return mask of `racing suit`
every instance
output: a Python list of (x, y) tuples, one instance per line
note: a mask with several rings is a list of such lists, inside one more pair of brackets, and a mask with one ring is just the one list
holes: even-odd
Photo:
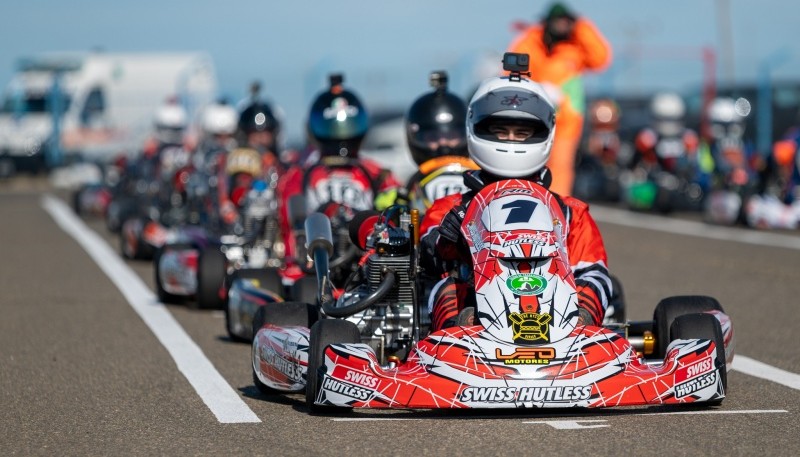
[(458, 156), (441, 156), (429, 160), (421, 164), (418, 170), (409, 180), (406, 186), (409, 201), (413, 207), (419, 210), (420, 214), (424, 214), (434, 201), (445, 196), (468, 191), (464, 184), (462, 175), (464, 171), (478, 169), (477, 165), (469, 158)]
[(608, 66), (612, 58), (612, 53), (610, 45), (591, 22), (584, 18), (578, 18), (575, 22), (572, 34), (567, 40), (552, 42), (548, 45), (543, 24), (539, 23), (532, 25), (522, 32), (509, 46), (508, 52), (527, 53), (530, 57), (530, 78), (544, 86), (557, 109), (555, 137), (551, 154), (547, 164), (553, 175), (553, 192), (564, 196), (571, 195), (574, 179), (575, 156), (581, 136), (585, 106), (585, 101), (583, 85), (580, 75), (587, 70), (599, 71)]
[[(286, 259), (294, 259), (296, 255), (294, 232), (290, 218), (289, 202), (295, 195), (305, 195), (307, 213), (324, 210), (328, 203), (335, 203), (356, 211), (374, 209), (388, 194), (393, 202), (400, 184), (390, 171), (383, 169), (376, 163), (367, 159), (347, 160), (336, 157), (324, 157), (318, 162), (312, 165), (290, 167), (280, 178), (277, 187), (279, 202), (279, 224), (285, 244)], [(287, 277), (295, 279), (303, 274), (289, 267), (286, 273)]]
[[(567, 251), (577, 287), (578, 306), (586, 310), (596, 325), (602, 322), (612, 291), (612, 285), (607, 266), (607, 256), (601, 234), (589, 212), (588, 204), (572, 197), (561, 197), (554, 193), (568, 222), (567, 233)], [(421, 244), (422, 254), (421, 263), (427, 274), (441, 276), (451, 269), (454, 263), (469, 267), (467, 271), (472, 272), (472, 260), (466, 242), (461, 238), (458, 243), (454, 243), (439, 235), (439, 225), (450, 211), (459, 206), (467, 208), (474, 195), (493, 180), (500, 180), (483, 172), (465, 172), (465, 182), (470, 189), (467, 193), (450, 195), (436, 201), (426, 214), (421, 225)], [(467, 304), (474, 304), (474, 288), (468, 282), (445, 278), (433, 288), (429, 301), (433, 331), (453, 325), (457, 315)], [(547, 188), (547, 179), (531, 178), (536, 182)]]

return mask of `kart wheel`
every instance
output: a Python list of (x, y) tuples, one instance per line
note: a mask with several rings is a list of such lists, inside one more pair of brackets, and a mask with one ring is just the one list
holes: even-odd
[(178, 304), (182, 303), (185, 297), (178, 295), (171, 294), (164, 289), (160, 274), (160, 259), (163, 253), (166, 249), (175, 250), (193, 249), (193, 246), (188, 244), (174, 244), (172, 245), (167, 245), (157, 250), (154, 256), (154, 280), (156, 288), (157, 297), (161, 303), (170, 304)]
[[(284, 288), (277, 270), (273, 268), (263, 269), (248, 269), (235, 270), (234, 273), (230, 275), (227, 286), (228, 290), (236, 279), (251, 279), (258, 281), (258, 287), (278, 293)], [(225, 318), (226, 329), (230, 339), (233, 341), (244, 342), (249, 342), (246, 338), (236, 334), (233, 330), (228, 299), (228, 295), (226, 292), (226, 297), (223, 303)]]
[(713, 341), (716, 347), (717, 365), (724, 392), (727, 392), (727, 372), (725, 360), (725, 354), (723, 333), (719, 321), (712, 315), (705, 313), (696, 313), (694, 314), (686, 314), (676, 317), (670, 328), (670, 341), (681, 339), (707, 339)]
[(315, 276), (304, 276), (297, 280), (291, 287), (291, 296), (292, 300), (302, 302), (316, 304), (317, 302), (318, 286)]
[[(259, 307), (253, 319), (253, 326), (252, 330), (254, 339), (259, 330), (266, 324), (272, 324), (278, 326), (299, 326), (308, 327), (312, 319), (312, 314), (316, 315), (316, 308), (306, 303), (290, 302), (278, 302)], [(261, 393), (267, 395), (273, 394), (279, 392), (261, 382), (256, 373), (255, 362), (255, 354), (253, 354), (253, 380), (254, 384)]]
[(324, 365), (324, 353), (327, 346), (334, 343), (360, 343), (360, 336), (357, 326), (353, 323), (345, 320), (335, 319), (323, 319), (316, 322), (310, 329), (310, 342), (307, 377), (306, 394), (306, 405), (311, 413), (327, 413), (348, 411), (350, 409), (341, 407), (316, 405), (315, 401), (322, 387), (323, 374), (319, 371)]
[(616, 277), (610, 274), (610, 278), (612, 285), (612, 294), (609, 298), (609, 307), (613, 311), (609, 314), (605, 314), (604, 323), (626, 323), (626, 311), (624, 297), (624, 290), (620, 280)]
[(72, 208), (76, 215), (81, 216), (83, 215), (81, 202), (82, 196), (85, 191), (86, 187), (82, 185), (80, 188), (73, 192), (71, 200)]
[(117, 198), (110, 202), (106, 212), (105, 219), (106, 226), (109, 231), (113, 233), (120, 233), (121, 228), (124, 221), (135, 216), (135, 205), (131, 198)]
[(679, 316), (689, 314), (702, 313), (708, 311), (723, 311), (722, 306), (715, 298), (707, 296), (691, 296), (675, 296), (662, 299), (658, 304), (654, 312), (654, 328), (656, 332), (655, 336), (657, 349), (655, 356), (662, 358), (666, 355), (666, 349), (670, 341), (670, 329), (673, 321)]
[(309, 327), (311, 322), (316, 314), (316, 308), (309, 304), (298, 302), (280, 302), (276, 303), (270, 303), (257, 309), (253, 319), (253, 336), (265, 325), (269, 324), (283, 327), (296, 326)]
[(137, 259), (138, 243), (138, 236), (137, 238), (136, 245), (130, 245), (127, 238), (126, 234), (122, 230), (119, 235), (120, 241), (120, 251), (123, 257), (128, 260), (132, 260)]
[(196, 299), (197, 307), (201, 309), (222, 309), (224, 304), (223, 300), (220, 296), (220, 291), (224, 285), (227, 265), (227, 260), (225, 256), (217, 247), (209, 246), (201, 251), (198, 259), (197, 274), (197, 294)]

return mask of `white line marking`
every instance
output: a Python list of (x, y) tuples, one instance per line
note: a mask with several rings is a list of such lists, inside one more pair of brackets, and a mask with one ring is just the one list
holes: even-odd
[[(789, 411), (781, 409), (776, 409), (772, 410), (715, 410), (664, 412), (656, 413), (644, 411), (625, 415), (647, 416), (664, 415), (719, 415), (742, 414), (773, 414), (788, 413)], [(610, 427), (610, 424), (586, 425), (581, 425), (581, 423), (604, 423), (609, 421), (605, 419), (563, 419), (559, 420), (522, 421), (523, 424), (545, 424), (560, 430), (570, 430), (577, 429)], [(394, 418), (390, 417), (384, 418), (346, 418), (331, 418), (330, 420), (334, 422), (368, 422), (391, 421), (407, 421), (434, 420), (438, 421), (452, 419), (461, 419), (457, 417), (417, 418)]]
[(800, 375), (789, 372), (772, 366), (748, 357), (737, 354), (734, 356), (732, 369), (756, 377), (768, 380), (791, 388), (796, 390), (800, 390)]
[(102, 238), (90, 229), (60, 200), (47, 194), (42, 200), (42, 206), (62, 229), (78, 242), (122, 293), (132, 307), (171, 355), (181, 373), (183, 374), (220, 423), (257, 423), (261, 421), (224, 379), (196, 344), (164, 306), (160, 304), (154, 294), (146, 285), (121, 259)]
[(332, 418), (331, 421), (336, 422), (360, 422), (383, 421), (406, 421), (425, 420), (422, 418)]
[(689, 411), (673, 412), (651, 413), (646, 413), (643, 415), (697, 415), (720, 414), (764, 414), (785, 413), (789, 412), (786, 410), (710, 410), (706, 411)]
[(592, 429), (609, 427), (612, 425), (608, 424), (582, 425), (581, 423), (604, 423), (608, 420), (555, 420), (551, 421), (531, 421), (521, 422), (524, 424), (546, 424), (558, 430)]
[(689, 221), (648, 214), (636, 213), (627, 210), (597, 206), (592, 206), (590, 211), (595, 221), (607, 223), (683, 235), (766, 246), (800, 250), (800, 237), (773, 233), (768, 233), (755, 230), (741, 229), (719, 226), (693, 221)]

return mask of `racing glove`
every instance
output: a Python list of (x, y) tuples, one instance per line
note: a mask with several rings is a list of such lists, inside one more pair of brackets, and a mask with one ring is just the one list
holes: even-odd
[(464, 219), (466, 213), (466, 209), (463, 205), (458, 205), (453, 208), (445, 215), (438, 228), (439, 234), (441, 238), (455, 244), (457, 244), (464, 239), (461, 234), (461, 225)]
[(398, 198), (398, 189), (391, 189), (382, 192), (377, 195), (374, 200), (374, 206), (376, 210), (381, 211), (386, 209), (395, 204)]

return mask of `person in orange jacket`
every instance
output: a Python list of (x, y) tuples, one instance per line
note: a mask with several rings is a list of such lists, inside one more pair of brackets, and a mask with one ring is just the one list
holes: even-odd
[(610, 45), (590, 21), (576, 14), (561, 3), (556, 3), (551, 6), (542, 22), (529, 26), (509, 46), (508, 52), (525, 53), (530, 56), (530, 78), (544, 86), (557, 109), (555, 138), (551, 156), (547, 164), (553, 175), (552, 190), (562, 195), (571, 195), (574, 181), (576, 152), (579, 144), (583, 125), (585, 106), (584, 91), (581, 76), (586, 71), (601, 71), (611, 63), (612, 51)]

